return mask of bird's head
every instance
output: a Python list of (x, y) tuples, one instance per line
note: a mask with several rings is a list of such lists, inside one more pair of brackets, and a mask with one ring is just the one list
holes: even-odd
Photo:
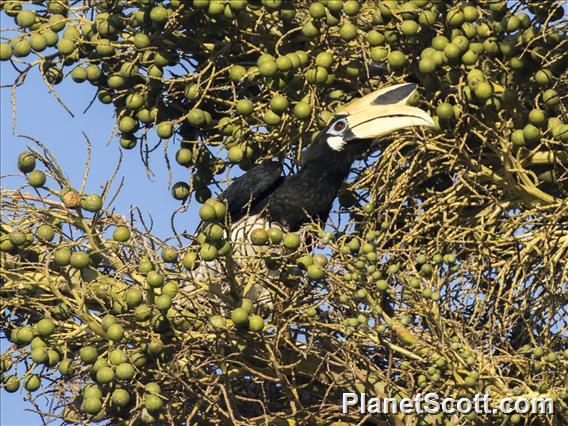
[(406, 104), (418, 85), (411, 83), (404, 83), (380, 89), (365, 96), (354, 100), (339, 111), (322, 131), (313, 153), (307, 152), (307, 161), (317, 151), (324, 149), (329, 149), (338, 154), (355, 157), (361, 154), (370, 147), (373, 140), (389, 135), (398, 130), (415, 126), (426, 126), (433, 127), (434, 123), (429, 114), (422, 110)]

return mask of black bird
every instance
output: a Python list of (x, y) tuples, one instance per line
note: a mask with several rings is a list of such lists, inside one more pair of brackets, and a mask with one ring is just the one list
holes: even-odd
[[(219, 197), (226, 202), (231, 221), (230, 238), (233, 244), (233, 259), (238, 262), (239, 258), (255, 256), (259, 249), (248, 242), (250, 233), (253, 229), (277, 226), (288, 232), (297, 231), (312, 220), (325, 223), (341, 185), (348, 175), (353, 162), (370, 148), (373, 140), (410, 126), (434, 126), (432, 118), (421, 109), (407, 105), (408, 100), (418, 85), (411, 82), (381, 89), (352, 102), (342, 109), (321, 132), (304, 153), (299, 172), (295, 175), (283, 176), (280, 162), (270, 162), (253, 167), (242, 176), (234, 180)], [(217, 261), (203, 263), (191, 273), (192, 280), (206, 282), (209, 290), (221, 295), (224, 291), (211, 284), (215, 281), (223, 287), (223, 265)], [(269, 299), (268, 291), (255, 284), (245, 296), (257, 301)], [(186, 290), (196, 289), (192, 284)]]
[(270, 162), (255, 166), (233, 182), (220, 196), (227, 203), (232, 222), (236, 224), (244, 218), (259, 215), (272, 223), (278, 224), (288, 231), (296, 231), (311, 220), (325, 222), (341, 185), (348, 175), (354, 161), (368, 149), (374, 139), (390, 134), (397, 130), (413, 126), (434, 126), (433, 120), (427, 113), (418, 108), (408, 106), (407, 101), (418, 85), (412, 83), (405, 83), (378, 90), (354, 101), (337, 114), (304, 153), (299, 173), (289, 176), (282, 176), (282, 165), (278, 162)]

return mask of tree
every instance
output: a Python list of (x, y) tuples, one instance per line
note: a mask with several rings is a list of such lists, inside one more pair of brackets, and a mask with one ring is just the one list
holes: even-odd
[[(0, 360), (4, 390), (16, 392), (22, 384), (32, 401), (40, 388), (58, 403), (49, 415), (67, 423), (94, 421), (111, 423), (354, 424), (361, 418), (356, 412), (341, 413), (341, 392), (363, 392), (370, 396), (401, 398), (430, 391), (457, 398), (487, 392), (494, 399), (519, 396), (552, 398), (556, 405), (554, 415), (470, 414), (462, 418), (450, 414), (368, 415), (366, 422), (435, 424), (504, 422), (566, 424), (568, 351), (566, 347), (567, 161), (566, 87), (567, 39), (562, 29), (563, 7), (556, 1), (469, 2), (323, 0), (319, 2), (270, 0), (116, 1), (3, 1), (3, 18), (14, 17), (18, 34), (0, 45), (0, 58), (21, 70), (15, 88), (36, 68), (54, 95), (63, 78), (94, 85), (98, 100), (115, 108), (120, 145), (126, 151), (139, 147), (142, 165), (157, 147), (178, 144), (175, 167), (187, 167), (188, 180), (171, 185), (172, 196), (187, 203), (197, 199), (205, 225), (197, 235), (175, 235), (175, 246), (152, 235), (141, 218), (121, 216), (110, 210), (110, 182), (101, 194), (82, 194), (69, 182), (46, 146), (33, 140), (16, 165), (27, 176), (28, 190), (2, 189), (0, 304), (3, 334), (13, 343)], [(226, 186), (228, 174), (276, 156), (292, 170), (299, 166), (303, 151), (340, 106), (379, 87), (406, 81), (418, 81), (421, 90), (412, 102), (433, 113), (436, 134), (416, 129), (379, 142), (356, 166), (340, 194), (338, 210), (325, 228), (315, 223), (298, 234), (281, 235), (275, 230), (254, 230), (258, 254), (234, 262), (231, 242), (222, 235), (227, 223), (223, 204), (211, 198), (214, 185)], [(210, 260), (217, 260), (225, 272), (211, 281), (193, 281), (191, 271)], [(246, 297), (253, 286), (260, 286), (271, 295), (269, 302), (258, 303)]]

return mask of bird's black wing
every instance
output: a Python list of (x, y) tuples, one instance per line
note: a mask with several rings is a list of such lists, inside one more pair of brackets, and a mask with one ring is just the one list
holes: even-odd
[(262, 164), (253, 167), (244, 174), (233, 181), (219, 197), (227, 202), (229, 213), (233, 222), (237, 221), (245, 215), (247, 211), (260, 203), (278, 187), (283, 182), (284, 178), (282, 175), (282, 164), (275, 161)]

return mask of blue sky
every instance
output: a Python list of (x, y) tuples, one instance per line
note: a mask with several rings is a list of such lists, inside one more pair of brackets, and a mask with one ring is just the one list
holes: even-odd
[[(112, 106), (95, 101), (89, 112), (83, 115), (82, 112), (95, 94), (95, 88), (88, 83), (78, 84), (68, 78), (56, 87), (59, 95), (76, 117), (71, 117), (49, 92), (36, 69), (28, 75), (25, 85), (18, 87), (16, 99), (17, 117), (16, 129), (12, 134), (11, 89), (0, 90), (0, 160), (1, 176), (17, 173), (16, 163), (18, 154), (30, 143), (17, 135), (24, 134), (37, 139), (49, 147), (74, 186), (80, 187), (87, 156), (87, 147), (82, 131), (86, 133), (93, 145), (90, 177), (87, 183), (86, 192), (100, 193), (101, 187), (112, 173), (119, 157), (120, 148), (116, 138), (108, 144), (114, 122)], [(144, 213), (151, 214), (154, 222), (154, 234), (164, 237), (171, 236), (170, 215), (181, 203), (172, 198), (168, 189), (168, 179), (163, 154), (156, 151), (150, 159), (150, 164), (155, 175), (152, 182), (147, 176), (138, 149), (125, 152), (117, 182), (124, 176), (124, 187), (114, 205), (118, 212), (127, 215), (131, 205), (137, 205)], [(14, 425), (40, 425), (37, 415), (24, 411), (32, 406), (24, 402), (22, 393), (10, 394), (0, 389), (0, 422), (1, 426)], [(177, 216), (176, 229), (193, 231), (196, 224), (196, 208)], [(0, 65), (1, 82), (3, 86), (12, 82), (18, 75), (10, 64), (3, 61)], [(17, 188), (26, 181), (20, 176), (8, 176), (2, 179), (2, 187)], [(187, 179), (187, 172), (173, 162), (173, 181)], [(2, 340), (1, 345), (5, 348), (6, 342)], [(175, 152), (174, 146), (169, 153)]]

